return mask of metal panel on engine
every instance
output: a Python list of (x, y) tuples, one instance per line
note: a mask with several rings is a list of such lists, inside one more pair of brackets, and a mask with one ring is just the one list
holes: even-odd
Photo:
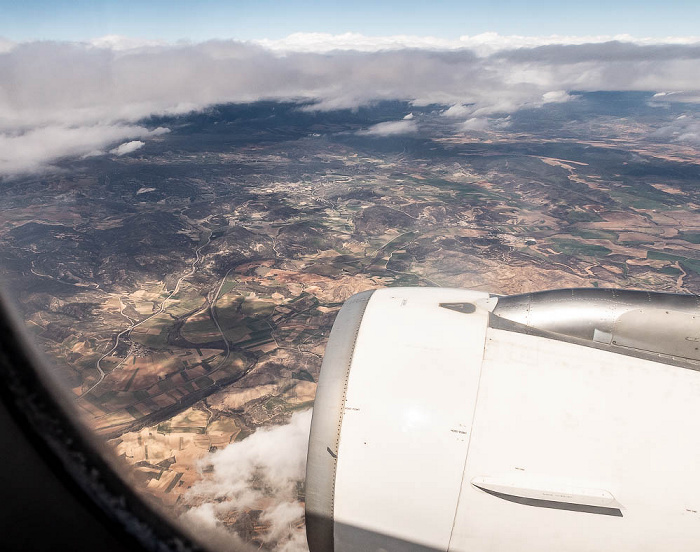
[(486, 300), (489, 294), (464, 290), (417, 288), (395, 288), (376, 291), (367, 305), (357, 339), (349, 375), (337, 461), (334, 508), (336, 552), (382, 549), (411, 550), (447, 550), (460, 490), (478, 387), (489, 312), (482, 308), (455, 309), (454, 304)]

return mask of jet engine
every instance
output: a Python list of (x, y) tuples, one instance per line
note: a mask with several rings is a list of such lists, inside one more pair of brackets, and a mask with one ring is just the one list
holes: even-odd
[(698, 550), (700, 532), (700, 300), (696, 296), (607, 289), (571, 289), (499, 297), (481, 291), (435, 288), (390, 288), (356, 294), (345, 303), (334, 324), (324, 357), (313, 414), (307, 466), (306, 495), (307, 534), (311, 552), (392, 551), (507, 551), (530, 552)]

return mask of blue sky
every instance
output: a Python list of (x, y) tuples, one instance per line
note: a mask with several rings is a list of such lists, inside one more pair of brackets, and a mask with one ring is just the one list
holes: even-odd
[(295, 32), (315, 32), (340, 33), (351, 31), (369, 35), (413, 34), (450, 38), (493, 31), (503, 35), (613, 35), (622, 33), (651, 37), (700, 35), (700, 0), (672, 0), (668, 2), (637, 0), (569, 0), (419, 1), (379, 1), (357, 0), (351, 2), (298, 0), (279, 1), (263, 0), (157, 0), (148, 2), (143, 0), (0, 0), (0, 36), (19, 41), (38, 39), (81, 40), (112, 34), (172, 41), (179, 39), (202, 40), (213, 38), (231, 38), (244, 39), (281, 38)]

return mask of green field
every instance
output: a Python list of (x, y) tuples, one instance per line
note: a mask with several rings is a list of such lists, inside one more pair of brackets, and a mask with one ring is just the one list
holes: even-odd
[(557, 251), (564, 254), (579, 257), (581, 256), (602, 258), (613, 252), (609, 248), (595, 244), (590, 244), (585, 242), (565, 239), (555, 239), (552, 240), (552, 247)]
[(609, 231), (589, 229), (577, 229), (570, 231), (583, 239), (596, 240), (608, 240), (616, 244), (619, 238), (619, 234), (615, 232)]
[(227, 276), (222, 286), (220, 291), (219, 296), (220, 297), (227, 294), (235, 288), (238, 283), (236, 279)]
[(679, 238), (694, 244), (700, 244), (700, 232), (686, 232), (683, 231), (679, 232)]
[(698, 273), (700, 273), (700, 259), (696, 259), (654, 250), (647, 250), (647, 258), (653, 260), (664, 260), (674, 262), (678, 262), (684, 269)]

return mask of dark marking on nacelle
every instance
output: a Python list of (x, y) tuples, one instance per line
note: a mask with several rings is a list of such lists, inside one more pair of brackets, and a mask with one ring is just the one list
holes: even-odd
[(617, 517), (624, 517), (620, 508), (589, 505), (583, 504), (562, 502), (550, 500), (526, 497), (517, 496), (499, 492), (476, 485), (473, 486), (493, 496), (507, 501), (535, 507), (564, 510), (602, 515)]
[(474, 304), (470, 303), (440, 303), (439, 306), (447, 309), (466, 314), (470, 314), (475, 312), (476, 308)]

